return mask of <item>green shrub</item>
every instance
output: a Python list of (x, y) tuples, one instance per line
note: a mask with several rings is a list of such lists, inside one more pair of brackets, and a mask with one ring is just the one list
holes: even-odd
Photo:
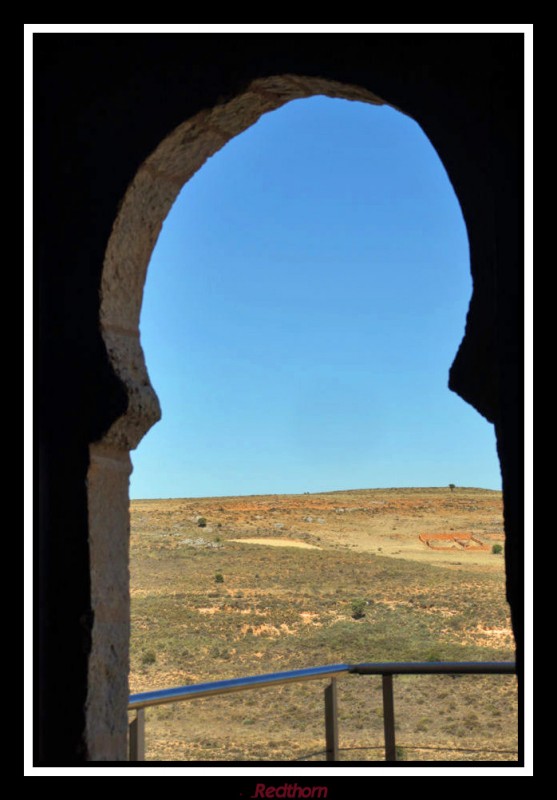
[(215, 574), (215, 582), (218, 583), (224, 583), (224, 577), (222, 573), (219, 572)]
[(197, 523), (198, 527), (202, 527), (202, 528), (206, 527), (207, 523), (206, 519), (203, 517), (199, 517), (197, 521)]
[(148, 651), (143, 654), (141, 661), (142, 665), (145, 665), (143, 666), (154, 664), (156, 661), (156, 654), (152, 651)]
[(492, 554), (501, 554), (503, 550), (503, 548), (501, 544), (493, 544), (492, 549)]
[(359, 598), (352, 600), (351, 605), (352, 619), (362, 619), (365, 615), (366, 600)]

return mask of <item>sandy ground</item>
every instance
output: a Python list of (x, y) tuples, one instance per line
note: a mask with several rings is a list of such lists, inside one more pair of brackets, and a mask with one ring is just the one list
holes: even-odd
[(271, 538), (236, 538), (229, 541), (240, 543), (260, 545), (264, 545), (274, 547), (290, 547), (306, 549), (322, 549), (314, 545), (310, 544), (306, 542), (287, 539)]

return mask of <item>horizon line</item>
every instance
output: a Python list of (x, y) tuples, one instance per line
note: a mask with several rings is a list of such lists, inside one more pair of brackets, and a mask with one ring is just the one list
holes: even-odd
[[(439, 490), (450, 489), (450, 484), (442, 486), (405, 486), (365, 487), (360, 488), (297, 492), (276, 492), (220, 495), (202, 495), (180, 496), (156, 497), (130, 497), (130, 501), (181, 500), (221, 499), (247, 497), (269, 497), (292, 496), (304, 496), (358, 492), (383, 491), (393, 491), (413, 489), (416, 490)], [(502, 494), (502, 489), (495, 489), (483, 487), (465, 486), (461, 486), (454, 484), (454, 490), (468, 490), (494, 492)]]

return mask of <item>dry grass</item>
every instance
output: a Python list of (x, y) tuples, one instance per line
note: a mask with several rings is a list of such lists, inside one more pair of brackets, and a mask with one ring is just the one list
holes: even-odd
[[(468, 531), (483, 541), (502, 536), (501, 493), (459, 489), (406, 489), (345, 492), (311, 495), (132, 502), (132, 655), (131, 692), (330, 663), (393, 660), (509, 660), (513, 658), (510, 622), (504, 596), (504, 559), (485, 551), (436, 552), (419, 541), (419, 533)], [(151, 760), (244, 761), (323, 760), (323, 681), (153, 708), (147, 711), (147, 757)], [(409, 760), (516, 760), (516, 681), (507, 677), (404, 677), (395, 678), (397, 740)], [(377, 678), (350, 676), (339, 683), (340, 735), (343, 761), (382, 759), (382, 718), (380, 685)], [(365, 616), (357, 621), (351, 617), (351, 602), (358, 597), (367, 600)], [(276, 546), (277, 542), (312, 544), (314, 549)], [(200, 516), (208, 520), (205, 528), (197, 527)]]

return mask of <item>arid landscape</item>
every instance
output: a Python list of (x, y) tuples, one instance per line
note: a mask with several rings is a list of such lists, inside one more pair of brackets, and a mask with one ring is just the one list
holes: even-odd
[[(131, 501), (132, 646), (130, 684), (131, 692), (328, 664), (373, 661), (513, 660), (514, 656), (509, 614), (504, 594), (504, 546), (501, 492), (448, 487), (434, 488), (359, 490), (312, 494)], [(147, 760), (157, 761), (320, 761), (324, 759), (323, 693), (325, 680), (148, 708), (146, 723)], [(505, 676), (397, 676), (394, 681), (398, 758), (409, 761), (514, 761), (517, 757), (517, 706), (515, 678)], [(348, 676), (339, 680), (339, 734), (342, 762), (372, 761), (384, 758), (381, 683), (378, 677)]]

